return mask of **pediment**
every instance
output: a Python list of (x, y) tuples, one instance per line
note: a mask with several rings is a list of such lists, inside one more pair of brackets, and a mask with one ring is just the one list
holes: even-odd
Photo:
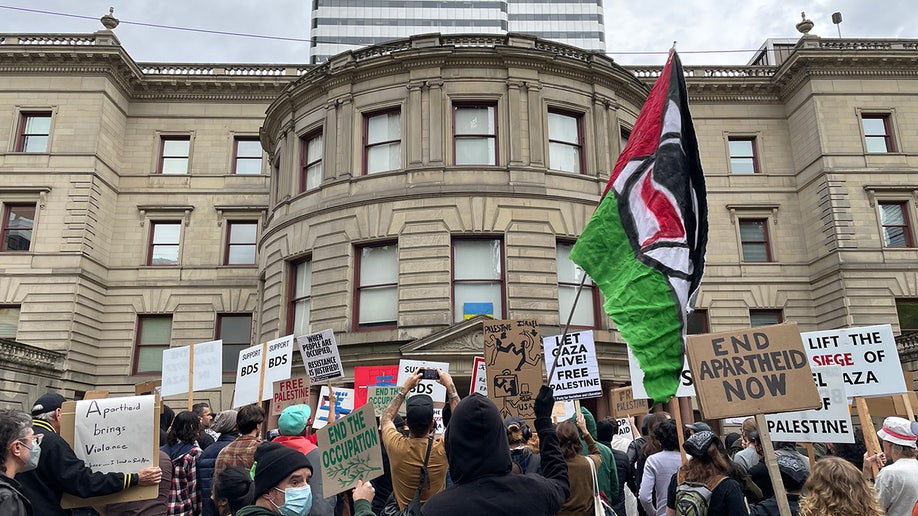
[(483, 328), (484, 321), (493, 319), (486, 315), (477, 315), (469, 319), (456, 323), (444, 329), (427, 336), (408, 343), (400, 347), (401, 355), (407, 358), (415, 356), (440, 355), (457, 355), (480, 356), (484, 353)]

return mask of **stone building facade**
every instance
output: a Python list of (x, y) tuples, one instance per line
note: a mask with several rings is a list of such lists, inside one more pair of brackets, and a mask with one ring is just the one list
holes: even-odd
[[(335, 331), (345, 366), (392, 364), (403, 358), (448, 360), (462, 390), (468, 386), (472, 357), (481, 354), (481, 316), (538, 319), (544, 336), (561, 332), (579, 277), (565, 255), (590, 216), (659, 67), (621, 67), (605, 56), (526, 36), (419, 36), (391, 45), (341, 54), (318, 66), (135, 63), (109, 30), (90, 35), (0, 35), (0, 174), (0, 340), (3, 404), (24, 407), (46, 389), (60, 389), (68, 396), (99, 388), (122, 394), (159, 374), (157, 358), (164, 348), (223, 338), (226, 345), (224, 388), (196, 396), (224, 409), (232, 402), (234, 353), (247, 343), (327, 328)], [(898, 333), (918, 330), (918, 210), (918, 94), (914, 41), (822, 39), (806, 35), (778, 65), (687, 67), (689, 94), (709, 191), (710, 231), (707, 266), (692, 331), (724, 331), (773, 322), (796, 321), (804, 331), (890, 323)], [(629, 381), (625, 348), (588, 285), (574, 318), (575, 327), (595, 329), (604, 388)], [(903, 361), (915, 370), (915, 345), (903, 338)], [(590, 405), (602, 416), (608, 409), (602, 400)]]

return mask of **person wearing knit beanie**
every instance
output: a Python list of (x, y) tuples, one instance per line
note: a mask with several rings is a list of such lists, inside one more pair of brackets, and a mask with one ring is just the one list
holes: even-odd
[(255, 452), (254, 477), (254, 505), (246, 507), (237, 512), (237, 516), (247, 516), (278, 514), (308, 514), (311, 507), (311, 491), (308, 483), (312, 475), (313, 467), (302, 453), (275, 443), (262, 443)]

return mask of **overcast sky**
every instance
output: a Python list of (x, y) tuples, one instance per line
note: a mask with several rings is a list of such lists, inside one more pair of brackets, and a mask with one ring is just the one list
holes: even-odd
[[(661, 64), (674, 39), (685, 64), (746, 64), (752, 53), (736, 51), (756, 49), (768, 38), (798, 38), (800, 34), (794, 28), (803, 9), (816, 25), (811, 33), (825, 37), (837, 37), (837, 27), (831, 23), (831, 14), (839, 10), (845, 19), (840, 26), (843, 38), (918, 38), (918, 13), (913, 0), (804, 0), (800, 2), (781, 0), (605, 0), (606, 14), (607, 48), (611, 56), (620, 64)], [(131, 0), (115, 6), (115, 16), (123, 22), (114, 32), (128, 52), (137, 62), (260, 63), (307, 63), (310, 0)], [(0, 33), (90, 33), (103, 28), (97, 19), (107, 12), (113, 0), (0, 0)], [(141, 26), (137, 23), (174, 26), (284, 38), (289, 40), (228, 36)], [(70, 14), (93, 18), (85, 19), (21, 11), (10, 7)], [(663, 54), (638, 54), (634, 52), (659, 52)]]

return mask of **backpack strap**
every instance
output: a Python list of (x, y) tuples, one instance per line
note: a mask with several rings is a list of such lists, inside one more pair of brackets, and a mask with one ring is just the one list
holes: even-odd
[(720, 476), (708, 483), (707, 487), (712, 493), (719, 484), (728, 478), (727, 476)]
[(412, 502), (419, 502), (421, 493), (425, 485), (429, 485), (428, 465), (433, 441), (433, 437), (429, 437), (424, 462), (420, 470), (420, 478), (419, 485), (415, 492)]

